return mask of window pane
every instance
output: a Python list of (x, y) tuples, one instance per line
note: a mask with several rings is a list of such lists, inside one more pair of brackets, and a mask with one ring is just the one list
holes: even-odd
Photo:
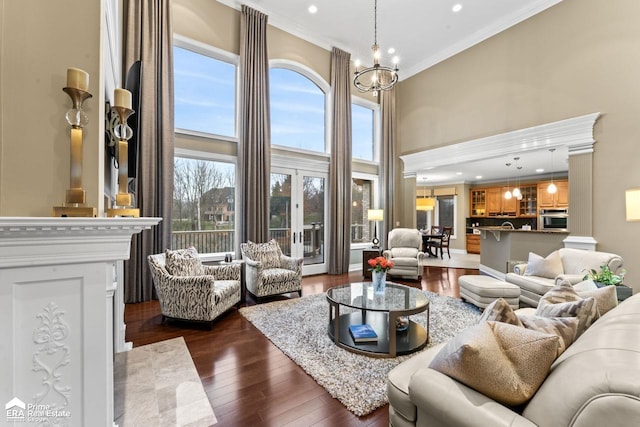
[(356, 104), (352, 104), (352, 157), (372, 161), (374, 160), (374, 110)]
[(174, 197), (172, 215), (172, 248), (177, 249), (193, 246), (201, 253), (211, 253), (234, 252), (235, 202), (235, 165), (228, 163), (176, 157), (174, 161)]
[(372, 186), (372, 181), (361, 179), (352, 179), (352, 210), (351, 233), (351, 243), (367, 243), (372, 241), (373, 235), (371, 222), (367, 218), (367, 211), (372, 208), (373, 199)]
[[(438, 205), (438, 224), (436, 225), (451, 227), (453, 228), (455, 224), (454, 215), (454, 196), (437, 196)], [(455, 229), (453, 229), (451, 233), (455, 235)]]
[(296, 148), (321, 152), (325, 152), (325, 94), (316, 84), (306, 77), (294, 71), (280, 68), (271, 68), (270, 73), (270, 103), (271, 125), (271, 144)]
[(231, 137), (235, 137), (236, 73), (236, 66), (189, 50), (174, 46), (174, 82), (175, 104), (175, 128), (196, 131)]

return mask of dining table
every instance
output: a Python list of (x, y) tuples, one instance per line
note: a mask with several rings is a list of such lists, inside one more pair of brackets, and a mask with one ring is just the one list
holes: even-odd
[(422, 245), (424, 254), (425, 252), (430, 257), (438, 257), (437, 252), (437, 248), (444, 237), (444, 233), (434, 233), (422, 232)]

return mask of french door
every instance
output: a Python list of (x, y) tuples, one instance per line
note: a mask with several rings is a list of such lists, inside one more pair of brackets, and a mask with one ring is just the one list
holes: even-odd
[(299, 169), (272, 168), (270, 191), (270, 237), (278, 242), (284, 254), (296, 257), (304, 257), (303, 270), (303, 275), (318, 274), (327, 272), (325, 233), (327, 197), (326, 191), (327, 173), (307, 171)]

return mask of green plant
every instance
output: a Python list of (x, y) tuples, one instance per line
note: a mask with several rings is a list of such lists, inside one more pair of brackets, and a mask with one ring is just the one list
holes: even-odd
[(622, 269), (619, 274), (614, 274), (606, 263), (600, 266), (600, 271), (593, 269), (589, 270), (588, 274), (584, 276), (583, 280), (591, 279), (591, 280), (607, 285), (621, 285), (623, 281), (624, 274), (626, 273), (626, 270)]

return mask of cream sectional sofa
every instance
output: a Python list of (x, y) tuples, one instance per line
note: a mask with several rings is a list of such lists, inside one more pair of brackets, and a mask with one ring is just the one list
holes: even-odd
[(640, 425), (640, 295), (635, 295), (601, 317), (554, 362), (547, 377), (531, 400), (525, 405), (516, 409), (505, 406), (451, 378), (427, 366), (445, 343), (437, 345), (407, 360), (389, 372), (387, 387), (390, 427), (422, 426), (481, 427), (487, 426), (532, 427), (624, 427)]
[(527, 263), (515, 265), (513, 273), (507, 273), (505, 280), (510, 283), (517, 285), (521, 288), (520, 302), (528, 306), (537, 307), (540, 298), (555, 285), (556, 280), (564, 279), (568, 280), (573, 284), (579, 283), (584, 277), (590, 269), (598, 270), (603, 264), (607, 264), (612, 272), (616, 273), (620, 271), (623, 265), (623, 260), (620, 256), (610, 253), (569, 248), (562, 248), (558, 250), (562, 265), (562, 273), (551, 277), (544, 277), (533, 275), (525, 275)]

